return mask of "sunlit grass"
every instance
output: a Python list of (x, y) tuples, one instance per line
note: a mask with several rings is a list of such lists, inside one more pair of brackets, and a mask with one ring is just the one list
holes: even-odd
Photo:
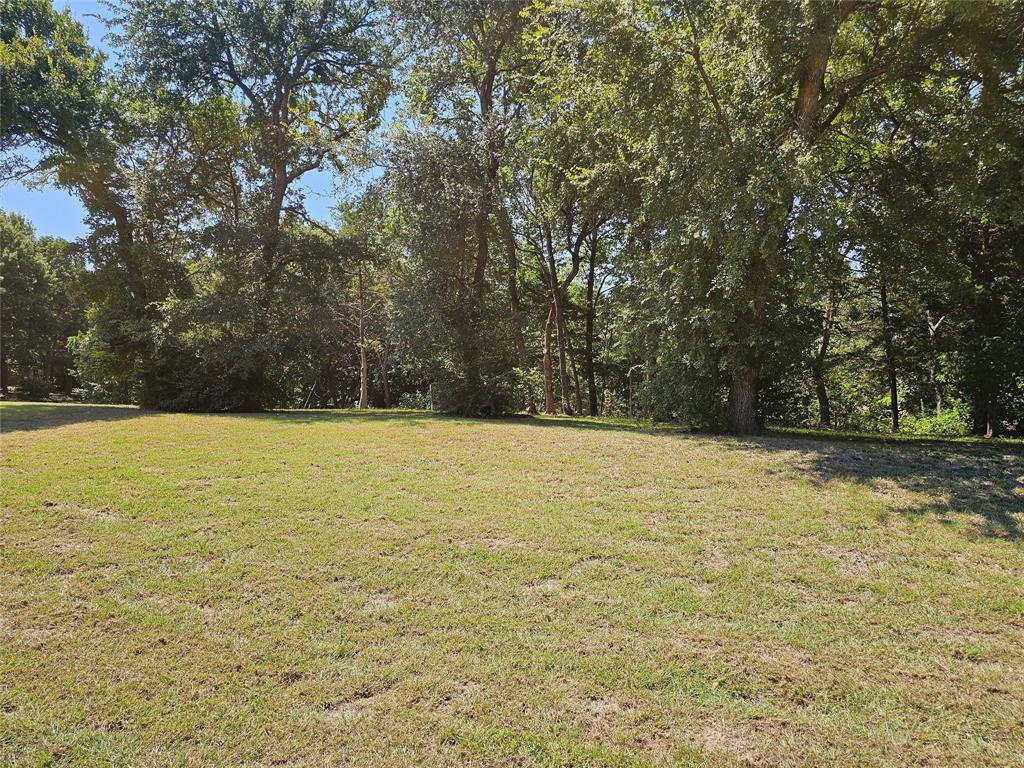
[(805, 765), (1019, 765), (1024, 751), (1024, 457), (1013, 445), (834, 442), (786, 435), (737, 440), (581, 420), (472, 421), (414, 413), (287, 412), (258, 415), (171, 415), (118, 407), (3, 405), (0, 661), (0, 764), (27, 765)]

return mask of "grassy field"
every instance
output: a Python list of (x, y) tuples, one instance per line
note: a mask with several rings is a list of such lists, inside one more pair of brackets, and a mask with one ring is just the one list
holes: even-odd
[(0, 520), (0, 765), (270, 766), (1024, 765), (1024, 456), (1020, 445), (840, 442), (791, 435), (737, 440), (559, 419), (471, 421), (413, 413), (282, 412), (259, 415), (169, 415), (115, 407), (16, 404), (2, 406), (2, 516)]

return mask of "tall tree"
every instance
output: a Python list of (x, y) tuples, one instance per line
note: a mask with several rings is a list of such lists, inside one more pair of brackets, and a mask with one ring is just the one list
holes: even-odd
[[(271, 340), (274, 297), (283, 272), (302, 257), (303, 235), (290, 240), (288, 222), (308, 219), (296, 185), (308, 172), (332, 166), (347, 171), (345, 146), (373, 127), (386, 100), (390, 82), (389, 58), (381, 36), (381, 11), (370, 1), (298, 0), (278, 5), (246, 0), (224, 4), (211, 0), (171, 1), (127, 0), (119, 5), (120, 42), (125, 46), (130, 69), (142, 84), (157, 89), (168, 88), (184, 103), (192, 106), (225, 98), (233, 105), (234, 133), (244, 138), (241, 156), (234, 158), (238, 172), (231, 177), (241, 203), (242, 221), (220, 218), (215, 236), (220, 243), (231, 242), (222, 264), (233, 263), (253, 276), (251, 326), (252, 339), (237, 367), (246, 366), (239, 408), (259, 409), (269, 396), (265, 370), (276, 354)], [(253, 244), (240, 249), (238, 243)]]
[(485, 370), (484, 357), (494, 357), (488, 348), (486, 306), (493, 298), (498, 271), (492, 263), (493, 244), (501, 242), (507, 259), (504, 267), (511, 318), (509, 334), (519, 367), (525, 368), (525, 343), (522, 337), (517, 277), (518, 256), (507, 213), (500, 204), (502, 167), (518, 110), (522, 84), (520, 40), (525, 3), (517, 1), (500, 3), (458, 2), (409, 2), (397, 4), (399, 25), (406, 34), (408, 68), (405, 108), (412, 130), (410, 139), (418, 135), (423, 142), (454, 141), (466, 146), (468, 164), (451, 170), (466, 174), (457, 180), (463, 190), (458, 208), (470, 218), (466, 242), (458, 250), (466, 255), (468, 273), (464, 291), (462, 317), (456, 325), (461, 384), (457, 387), (465, 395), (459, 409), (469, 413), (493, 407), (494, 374), (505, 377), (511, 373)]

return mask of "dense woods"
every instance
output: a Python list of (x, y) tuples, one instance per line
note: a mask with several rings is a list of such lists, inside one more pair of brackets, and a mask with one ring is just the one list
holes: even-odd
[[(73, 243), (38, 236), (16, 213), (1, 216), (3, 391), (29, 397), (64, 396), (174, 410), (256, 410), (277, 407), (428, 407), (476, 416), (531, 412), (626, 415), (748, 434), (781, 423), (870, 430), (1021, 435), (1024, 425), (1024, 6), (1010, 2), (601, 0), (479, 2), (338, 0), (119, 0), (108, 13), (116, 62), (99, 53), (70, 14), (42, 0), (4, 0), (0, 35), (2, 175), (46, 181), (77, 194), (88, 213), (89, 235)], [(314, 219), (305, 206), (303, 178), (326, 169), (341, 179), (334, 221)]]

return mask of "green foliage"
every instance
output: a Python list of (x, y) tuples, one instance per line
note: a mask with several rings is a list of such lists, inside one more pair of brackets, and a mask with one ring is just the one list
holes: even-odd
[(339, 165), (376, 119), (390, 87), (376, 9), (363, 2), (303, 2), (280, 6), (246, 2), (224, 5), (197, 1), (190, 3), (125, 2), (119, 6), (129, 73), (137, 86), (164, 95), (174, 114), (183, 117), (182, 146), (192, 165), (181, 190), (196, 208), (185, 233), (183, 260), (189, 264), (186, 279), (151, 296), (147, 309), (152, 318), (152, 342), (139, 372), (141, 401), (155, 407), (188, 410), (251, 410), (293, 402), (304, 388), (315, 387), (332, 353), (324, 347), (323, 292), (337, 282), (316, 283), (324, 276), (324, 237), (308, 229), (301, 196), (293, 187), (304, 174), (331, 164)]
[(492, 415), (518, 409), (507, 316), (493, 291), (478, 297), (470, 277), (478, 243), (474, 229), (474, 210), (479, 192), (473, 181), (476, 159), (468, 146), (444, 136), (425, 132), (400, 136), (395, 148), (392, 170), (386, 180), (387, 204), (397, 212), (389, 226), (397, 248), (409, 256), (395, 286), (395, 330), (403, 342), (405, 365), (418, 377), (436, 382), (436, 407), (469, 415)]
[[(875, 294), (885, 284), (894, 303), (887, 318), (902, 393), (915, 403), (938, 381), (985, 412), (983, 402), (1001, 403), (998, 429), (1016, 429), (1020, 411), (1008, 412), (1022, 365), (1011, 300), (1001, 290), (1021, 287), (1009, 256), (1019, 239), (1020, 185), (1009, 180), (1019, 167), (1021, 131), (1019, 13), (1009, 6), (789, 5), (726, 2), (682, 5), (554, 2), (542, 5), (531, 31), (547, 98), (574, 126), (592, 125), (618, 149), (607, 162), (599, 143), (577, 178), (607, 178), (607, 168), (630, 167), (640, 195), (621, 184), (617, 196), (628, 201), (623, 230), (636, 245), (615, 256), (627, 274), (613, 298), (632, 325), (628, 369), (643, 372), (637, 406), (650, 416), (739, 429), (731, 395), (745, 390), (755, 393), (760, 420), (797, 421), (814, 396), (809, 363), (821, 337), (821, 299), (837, 291)], [(822, 360), (841, 424), (882, 412), (887, 366), (864, 342), (883, 338), (879, 311), (851, 321), (842, 300), (831, 332), (839, 337)], [(922, 337), (926, 316), (947, 320), (936, 339)], [(975, 226), (965, 204), (986, 212)], [(821, 81), (804, 75), (822, 62)], [(972, 328), (961, 337), (954, 325), (962, 321)], [(978, 262), (979, 249), (1000, 249)], [(859, 326), (848, 341), (847, 326)]]
[(902, 422), (904, 430), (909, 434), (924, 435), (955, 436), (965, 436), (971, 433), (971, 410), (960, 402), (948, 403), (941, 413), (925, 412), (916, 414), (912, 411), (908, 411), (904, 414)]
[(76, 334), (85, 324), (81, 285), (83, 267), (80, 256), (75, 246), (65, 241), (48, 238), (37, 239), (31, 225), (19, 215), (0, 212), (0, 308), (2, 315), (0, 326), (0, 355), (2, 359), (2, 386), (5, 396), (11, 386), (16, 386), (20, 396), (37, 399), (56, 393), (70, 394), (76, 383), (71, 373), (73, 361), (68, 349), (68, 339)]
[(5, 0), (0, 9), (0, 122), (0, 151), (6, 153), (29, 144), (60, 144), (84, 150), (96, 125), (96, 110), (102, 98), (102, 74), (103, 58), (90, 48), (80, 24), (73, 19), (69, 10), (56, 12), (49, 0)]
[[(38, 176), (78, 193), (89, 212), (90, 234), (74, 250), (89, 266), (56, 282), (77, 285), (59, 333), (72, 337), (77, 373), (90, 396), (182, 410), (249, 410), (281, 405), (331, 406), (430, 400), (439, 408), (476, 416), (534, 409), (622, 414), (747, 433), (767, 423), (878, 430), (895, 429), (1013, 433), (1024, 431), (1024, 231), (1021, 9), (1012, 3), (696, 2), (546, 0), (528, 3), (396, 2), (125, 0), (114, 5), (120, 63), (111, 71), (71, 17), (40, 1), (13, 0), (3, 6), (3, 149), (33, 149), (43, 156)], [(327, 168), (360, 183), (330, 226), (309, 218), (299, 186), (306, 173)], [(12, 335), (21, 332), (36, 304), (11, 296)], [(20, 260), (9, 269), (32, 297), (34, 261)], [(27, 170), (10, 151), (9, 171)]]

